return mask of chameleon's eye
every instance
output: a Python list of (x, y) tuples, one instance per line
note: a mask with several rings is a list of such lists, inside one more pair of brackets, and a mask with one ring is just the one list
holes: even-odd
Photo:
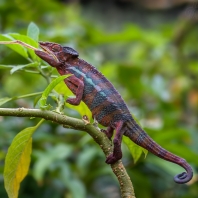
[(57, 45), (53, 45), (52, 50), (53, 52), (57, 52), (61, 50), (61, 46)]

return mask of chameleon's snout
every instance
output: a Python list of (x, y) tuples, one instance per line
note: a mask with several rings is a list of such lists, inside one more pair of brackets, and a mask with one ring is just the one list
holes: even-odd
[[(39, 44), (40, 48), (48, 55), (48, 58), (51, 57), (55, 60), (55, 62), (59, 63), (59, 60), (58, 59), (51, 49), (52, 43), (48, 42), (44, 42), (40, 41)], [(45, 58), (42, 59), (47, 60)]]
[(52, 53), (50, 49), (50, 46), (46, 43), (48, 42), (39, 42), (39, 46), (46, 52), (49, 54), (51, 54)]

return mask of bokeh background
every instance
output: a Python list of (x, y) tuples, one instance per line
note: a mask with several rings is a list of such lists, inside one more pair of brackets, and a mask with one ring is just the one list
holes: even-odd
[[(198, 164), (198, 38), (198, 6), (194, 1), (176, 0), (172, 1), (164, 0), (142, 0), (137, 2), (132, 0), (103, 1), (85, 0), (66, 1), (62, 0), (0, 0), (0, 34), (13, 33), (26, 34), (28, 25), (33, 22), (40, 28), (39, 40), (57, 42), (75, 48), (83, 59), (97, 67), (117, 88), (127, 103), (132, 113), (151, 137), (163, 147), (186, 159), (193, 167), (195, 174), (193, 180), (186, 185), (179, 185), (174, 183), (173, 176), (183, 170), (178, 166), (162, 160), (149, 153), (145, 160), (144, 155), (135, 163), (128, 149), (123, 144), (123, 161), (134, 185), (136, 196), (140, 198), (198, 198), (197, 172)], [(86, 133), (65, 129), (53, 123), (45, 122), (34, 135), (33, 142), (33, 149), (31, 166), (28, 175), (22, 183), (19, 198), (26, 198), (120, 198), (118, 183), (109, 166), (105, 164), (105, 157), (100, 149)], [(20, 71), (10, 74), (10, 70), (2, 67), (0, 71), (0, 97), (12, 97), (44, 90), (47, 85), (46, 81), (39, 75)], [(0, 117), (0, 197), (7, 198), (3, 182), (3, 175), (4, 159), (8, 148), (15, 135), (24, 128), (35, 125), (39, 119)], [(4, 46), (0, 46), (0, 65), (14, 65), (28, 63), (25, 59), (15, 52)], [(6, 103), (3, 107), (26, 107), (32, 108), (35, 98), (27, 98)], [(80, 118), (80, 112), (67, 109), (67, 114)]]

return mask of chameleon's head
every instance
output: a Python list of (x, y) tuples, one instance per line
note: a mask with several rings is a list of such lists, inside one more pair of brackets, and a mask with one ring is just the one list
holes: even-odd
[(66, 62), (70, 59), (77, 58), (79, 54), (73, 49), (69, 47), (62, 47), (60, 44), (48, 42), (39, 42), (40, 47), (42, 48), (44, 53), (42, 54), (40, 50), (40, 52), (36, 51), (35, 52), (38, 56), (47, 62), (52, 66), (56, 67), (56, 66)]

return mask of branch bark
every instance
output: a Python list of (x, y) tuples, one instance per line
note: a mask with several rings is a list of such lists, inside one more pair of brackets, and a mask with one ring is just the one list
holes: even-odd
[[(43, 118), (50, 121), (78, 130), (86, 131), (86, 132), (90, 134), (95, 141), (101, 148), (105, 155), (106, 156), (108, 156), (113, 150), (111, 141), (107, 138), (107, 136), (99, 131), (94, 125), (90, 124), (88, 124), (84, 121), (79, 119), (73, 118), (50, 111), (46, 110), (35, 109), (17, 108), (0, 108), (0, 116), (4, 116), (25, 117), (34, 117)], [(124, 198), (135, 198), (135, 195), (132, 183), (123, 165), (121, 160), (120, 160), (114, 164), (110, 165), (113, 171), (119, 182), (121, 191), (121, 197)]]

